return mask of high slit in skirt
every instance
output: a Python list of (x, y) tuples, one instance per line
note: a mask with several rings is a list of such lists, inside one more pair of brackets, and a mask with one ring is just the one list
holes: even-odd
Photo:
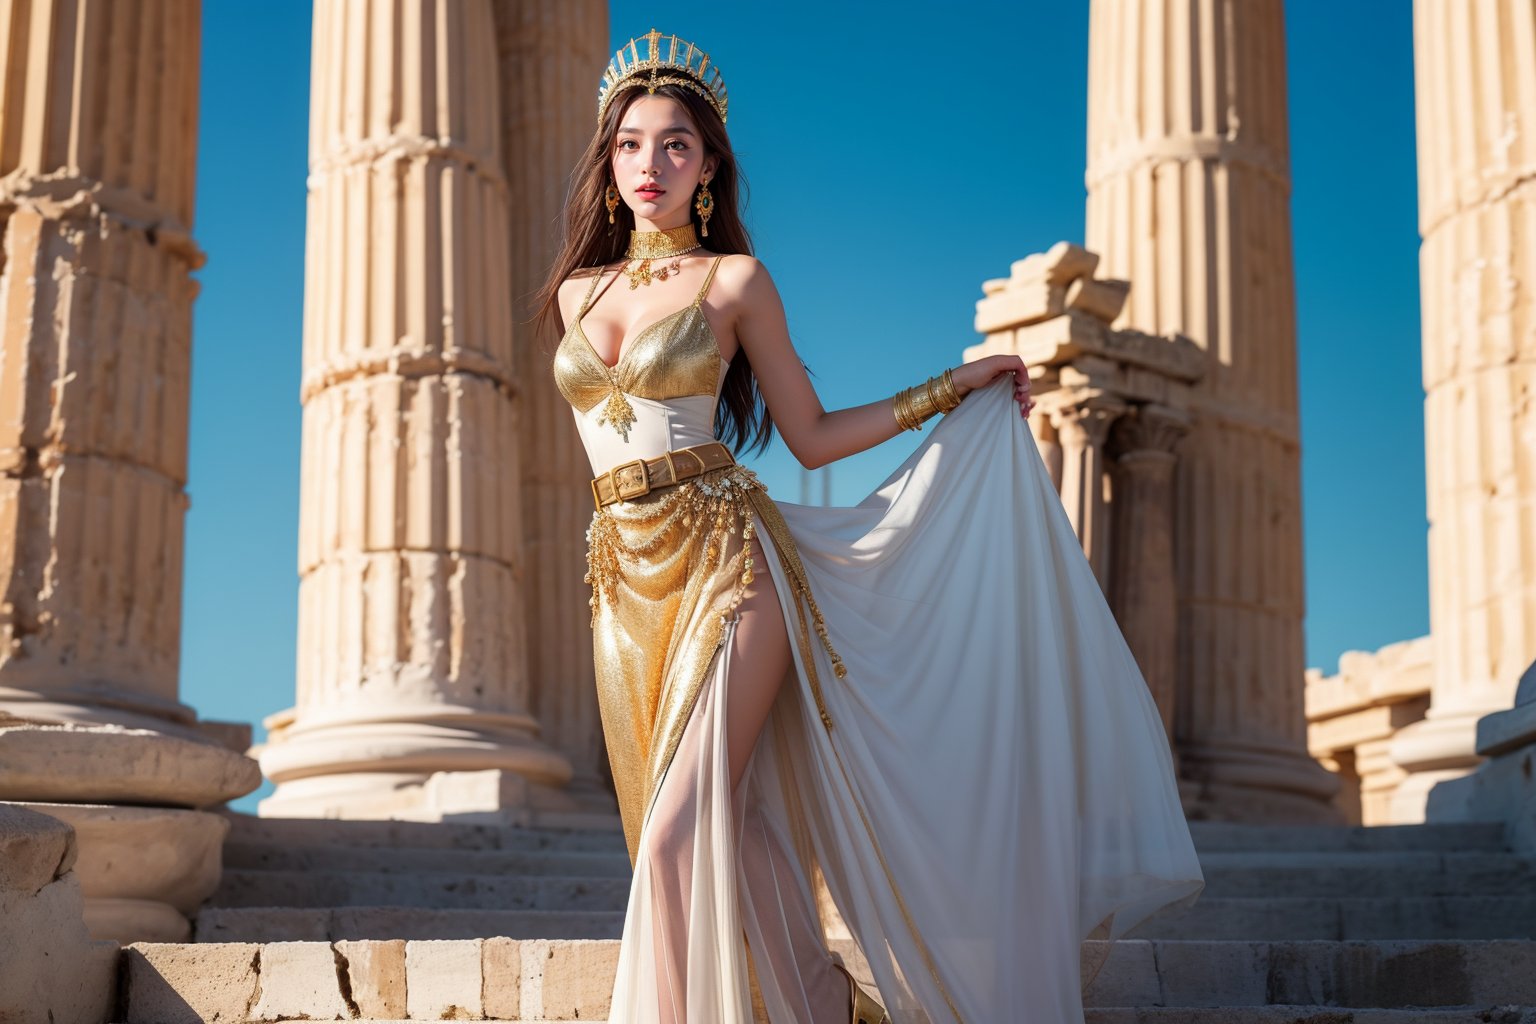
[[(588, 535), (599, 704), (634, 873), (609, 1022), (751, 1022), (749, 951), (783, 948), (783, 934), (825, 945), (826, 927), (813, 892), (823, 885), (857, 945), (893, 1020), (1075, 1024), (1082, 1020), (1082, 938), (1117, 938), (1155, 912), (1194, 901), (1205, 884), (1180, 805), (1163, 721), (1084, 556), (1005, 376), (968, 395), (877, 490), (852, 508), (776, 503), (749, 470), (733, 465), (598, 511)], [(729, 791), (724, 698), (742, 589), (769, 571), (785, 618), (793, 662), (736, 793)], [(764, 1005), (774, 1023), (808, 1020), (807, 997), (791, 962), (755, 963)], [(746, 564), (753, 534), (762, 542), (768, 565)]]

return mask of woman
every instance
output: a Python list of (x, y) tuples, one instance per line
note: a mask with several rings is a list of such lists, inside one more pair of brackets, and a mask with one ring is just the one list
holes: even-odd
[[(893, 397), (826, 413), (789, 339), (782, 305), (737, 213), (739, 174), (725, 130), (726, 94), (718, 69), (693, 45), (653, 30), (619, 50), (600, 87), (597, 131), (573, 178), (564, 246), (542, 295), (541, 314), (565, 325), (553, 368), (593, 467), (594, 516), (588, 534), (596, 672), (604, 733), (634, 871), (610, 1022), (749, 1022), (751, 969), (772, 1022), (1081, 1021), (1080, 940), (1090, 932), (1114, 938), (1163, 906), (1195, 898), (1203, 884), (1172, 777), (1171, 757), (1156, 710), (1052, 488), (1025, 420), (1033, 404), (1024, 364), (1010, 355), (963, 364)], [(794, 455), (811, 468), (866, 449), (943, 411), (945, 418), (881, 487), (853, 509), (777, 504), (733, 453), (767, 445), (775, 426)], [(814, 887), (821, 880), (864, 957), (890, 1017), (829, 950)]]

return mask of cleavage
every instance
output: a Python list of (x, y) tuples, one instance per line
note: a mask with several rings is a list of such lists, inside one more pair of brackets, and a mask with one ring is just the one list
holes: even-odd
[(577, 321), (577, 326), (593, 355), (610, 371), (616, 370), (624, 363), (635, 344), (651, 331), (664, 325), (670, 321), (685, 314), (692, 306), (691, 304), (664, 314), (622, 339), (622, 347), (618, 350), (616, 359), (611, 363), (598, 351), (585, 327), (585, 321), (590, 319), (590, 309), (587, 316)]

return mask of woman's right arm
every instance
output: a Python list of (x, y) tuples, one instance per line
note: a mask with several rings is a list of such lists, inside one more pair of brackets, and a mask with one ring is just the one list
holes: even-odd
[[(763, 397), (786, 446), (805, 467), (815, 469), (852, 454), (863, 451), (904, 432), (895, 417), (893, 395), (863, 405), (831, 411), (824, 409), (790, 340), (782, 300), (765, 266), (752, 256), (730, 256), (720, 269), (737, 311), (734, 324), (738, 341), (746, 350)], [(1015, 396), (1026, 416), (1029, 399), (1028, 375), (1023, 361), (1017, 356), (997, 355), (955, 367), (951, 375), (960, 396), (1004, 373), (1015, 373)]]

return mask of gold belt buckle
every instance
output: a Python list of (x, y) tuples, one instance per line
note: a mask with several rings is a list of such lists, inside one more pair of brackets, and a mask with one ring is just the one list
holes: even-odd
[[(611, 468), (608, 474), (610, 484), (618, 500), (628, 500), (646, 495), (651, 489), (645, 459), (637, 459)], [(635, 467), (638, 472), (638, 490), (626, 490), (625, 486), (619, 479), (618, 474)]]

